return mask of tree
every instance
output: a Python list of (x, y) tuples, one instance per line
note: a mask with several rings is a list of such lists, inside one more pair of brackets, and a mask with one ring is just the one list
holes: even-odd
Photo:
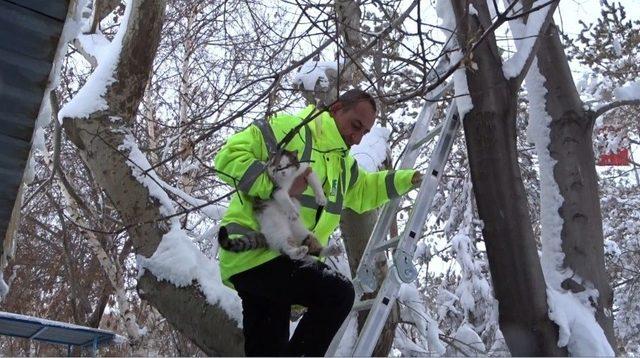
[[(471, 1), (476, 13), (472, 15), (470, 10), (461, 3), (451, 2), (457, 21), (457, 40), (466, 59), (465, 71), (468, 88), (457, 88), (457, 93), (462, 96), (470, 95), (470, 99), (459, 100), (458, 105), (463, 121), (474, 193), (480, 218), (483, 222), (483, 236), (485, 240), (495, 294), (499, 304), (499, 318), (501, 330), (513, 355), (557, 355), (566, 353), (555, 344), (557, 340), (557, 328), (547, 315), (545, 284), (538, 258), (523, 185), (517, 160), (515, 123), (518, 89), (527, 70), (539, 41), (535, 42), (530, 48), (524, 49), (524, 60), (508, 78), (492, 33), (488, 34), (486, 41), (479, 43), (477, 39), (492, 27), (490, 12), (487, 3)], [(542, 22), (542, 29), (549, 20), (554, 8), (553, 4)], [(523, 302), (529, 302), (529, 310), (524, 313), (519, 305)], [(480, 43), (473, 52), (463, 44)], [(508, 11), (517, 3), (511, 2)], [(497, 20), (507, 16), (504, 12)]]
[[(136, 147), (126, 147), (127, 134), (131, 132), (138, 106), (142, 98), (159, 41), (164, 17), (165, 2), (144, 0), (131, 2), (127, 8), (128, 15), (126, 25), (111, 43), (117, 45), (118, 40), (122, 41), (119, 58), (113, 71), (114, 82), (110, 85), (105, 84), (104, 107), (90, 108), (84, 119), (82, 113), (65, 112), (63, 119), (65, 132), (77, 147), (83, 160), (87, 165), (96, 181), (107, 194), (123, 221), (133, 241), (133, 250), (139, 255), (150, 258), (155, 252), (170, 224), (163, 213), (161, 198), (155, 197), (139, 178), (135, 171), (140, 163), (129, 157)], [(196, 283), (180, 288), (158, 279), (149, 269), (138, 280), (138, 289), (141, 297), (149, 301), (177, 328), (188, 336), (209, 354), (238, 355), (242, 352), (241, 333), (226, 311), (215, 305), (208, 304), (204, 295), (199, 291)]]

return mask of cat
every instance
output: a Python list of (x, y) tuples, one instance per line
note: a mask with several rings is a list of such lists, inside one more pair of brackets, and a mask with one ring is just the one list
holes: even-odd
[[(336, 256), (342, 253), (341, 247), (335, 243), (324, 248), (315, 236), (304, 226), (299, 216), (300, 208), (299, 201), (289, 195), (289, 191), (296, 178), (307, 170), (309, 163), (300, 163), (297, 157), (297, 151), (291, 151), (283, 150), (270, 158), (266, 166), (266, 172), (275, 185), (271, 200), (257, 200), (254, 204), (254, 212), (260, 224), (260, 233), (248, 235), (233, 240), (229, 239), (227, 230), (224, 226), (219, 229), (218, 240), (220, 245), (223, 249), (234, 252), (238, 252), (267, 247), (286, 255), (295, 260), (305, 259), (307, 255), (320, 256)], [(328, 204), (317, 175), (313, 171), (309, 171), (306, 178), (314, 193), (316, 203), (321, 206)]]

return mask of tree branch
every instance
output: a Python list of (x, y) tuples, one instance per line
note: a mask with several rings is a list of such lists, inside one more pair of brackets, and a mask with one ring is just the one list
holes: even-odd
[(616, 108), (623, 106), (640, 106), (640, 99), (635, 99), (633, 100), (625, 100), (612, 102), (606, 105), (599, 107), (595, 112), (593, 118), (594, 121), (596, 119), (605, 113)]

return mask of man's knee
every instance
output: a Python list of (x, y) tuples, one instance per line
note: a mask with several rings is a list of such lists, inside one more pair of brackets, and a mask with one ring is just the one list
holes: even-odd
[(333, 293), (334, 303), (336, 304), (348, 313), (351, 309), (353, 305), (355, 297), (355, 292), (354, 287), (350, 280), (343, 276), (339, 274), (335, 289)]

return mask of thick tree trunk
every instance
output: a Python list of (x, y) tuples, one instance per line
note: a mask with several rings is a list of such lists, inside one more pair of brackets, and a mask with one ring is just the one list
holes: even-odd
[[(108, 88), (105, 97), (109, 109), (91, 114), (88, 119), (64, 118), (64, 129), (71, 141), (77, 146), (83, 160), (87, 165), (94, 179), (111, 200), (132, 239), (135, 253), (150, 258), (168, 229), (167, 220), (162, 219), (159, 202), (151, 196), (148, 190), (133, 174), (127, 160), (129, 153), (118, 149), (123, 143), (125, 134), (131, 131), (133, 121), (147, 82), (159, 40), (164, 16), (165, 2), (156, 0), (134, 0), (129, 4), (132, 8), (129, 20), (124, 38), (119, 62), (114, 74), (115, 82)], [(162, 313), (173, 326), (185, 334), (208, 355), (243, 356), (243, 333), (221, 307), (209, 305), (196, 285), (179, 288), (167, 282), (158, 281), (148, 270), (138, 281), (140, 296), (147, 300)]]
[[(496, 299), (499, 301), (499, 325), (513, 356), (547, 356), (566, 355), (566, 351), (557, 347), (558, 328), (547, 316), (546, 287), (538, 255), (528, 210), (527, 199), (517, 159), (515, 119), (516, 111), (517, 87), (505, 78), (502, 69), (502, 64), (494, 38), (492, 34), (476, 50), (473, 57), (478, 66), (477, 71), (465, 70), (473, 107), (463, 120), (473, 187), (480, 217), (484, 224), (483, 231)], [(452, 1), (459, 28), (458, 43), (467, 44), (474, 34), (482, 33), (490, 23), (487, 2), (474, 1), (473, 5), (480, 15), (466, 18), (464, 2)], [(465, 32), (465, 21), (468, 27)]]
[(563, 221), (561, 236), (562, 240), (562, 250), (565, 254), (564, 266), (569, 268), (576, 274), (575, 278), (564, 280), (562, 287), (580, 290), (594, 286), (600, 295), (591, 299), (596, 311), (596, 319), (604, 331), (612, 347), (616, 347), (613, 326), (612, 306), (613, 294), (605, 272), (602, 222), (593, 149), (592, 132), (594, 122), (593, 113), (585, 110), (575, 86), (556, 24), (551, 24), (547, 30), (537, 54), (539, 71), (546, 79), (546, 110), (552, 119), (550, 130), (550, 143), (549, 150), (552, 158), (556, 160), (553, 174), (563, 200), (559, 213)]

